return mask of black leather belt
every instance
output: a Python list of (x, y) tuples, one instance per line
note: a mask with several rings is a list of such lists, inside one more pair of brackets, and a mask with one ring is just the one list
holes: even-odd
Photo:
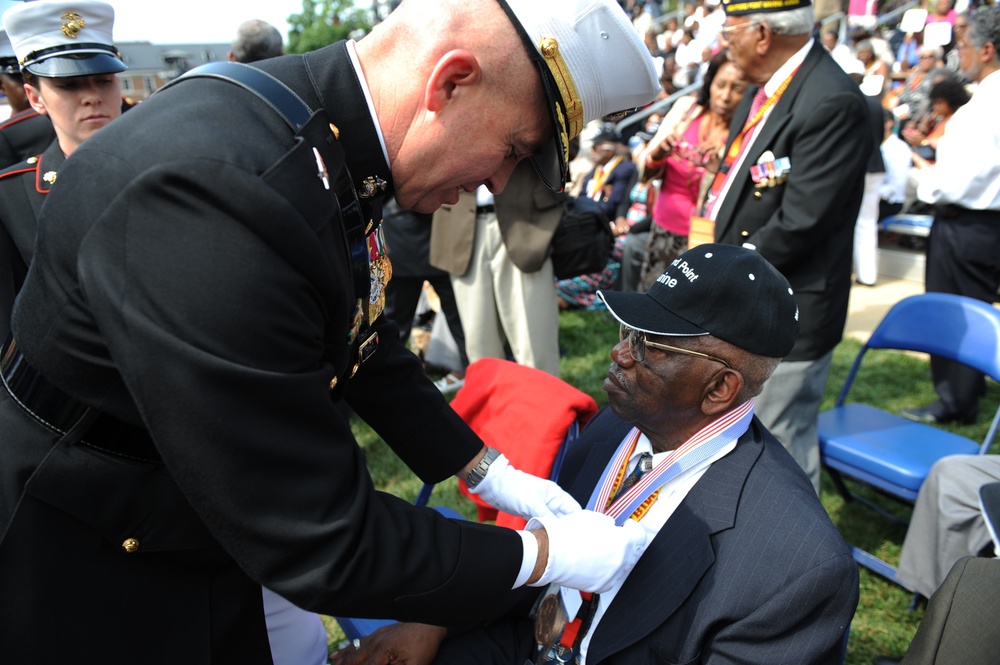
[(935, 207), (936, 216), (945, 219), (953, 219), (960, 218), (970, 222), (976, 222), (980, 221), (989, 222), (1000, 220), (1000, 211), (992, 210), (976, 210), (967, 208), (953, 204), (940, 204)]
[(495, 213), (495, 205), (486, 205), (484, 206), (476, 206), (476, 214), (478, 215), (491, 213)]
[[(34, 419), (61, 436), (73, 428), (90, 408), (79, 400), (63, 392), (29, 364), (19, 349), (16, 340), (9, 338), (0, 357), (0, 376), (4, 387), (16, 403)], [(161, 458), (146, 430), (124, 422), (104, 413), (100, 413), (82, 435), (80, 443), (100, 451), (148, 462), (161, 463)]]

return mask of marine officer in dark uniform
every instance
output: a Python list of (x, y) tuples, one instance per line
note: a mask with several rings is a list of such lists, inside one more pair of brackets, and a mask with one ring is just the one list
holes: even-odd
[[(93, 17), (75, 32), (67, 31), (45, 36), (48, 48), (59, 49), (55, 56), (27, 67), (17, 78), (24, 80), (23, 91), (32, 111), (42, 117), (45, 124), (54, 129), (55, 137), (49, 144), (0, 172), (0, 257), (5, 260), (0, 265), (0, 335), (6, 339), (14, 298), (20, 289), (32, 257), (38, 214), (45, 197), (55, 183), (64, 161), (87, 137), (121, 115), (120, 83), (115, 74), (127, 68), (114, 49), (112, 42), (113, 10), (108, 6), (87, 1), (84, 6), (93, 7)], [(36, 50), (38, 31), (50, 27), (39, 21), (26, 22), (15, 17), (13, 22), (19, 32), (15, 34), (21, 51)], [(94, 53), (97, 44), (104, 47), (99, 55)]]
[(5, 29), (0, 29), (0, 86), (11, 110), (11, 115), (0, 124), (0, 169), (5, 168), (28, 157), (41, 154), (56, 137), (51, 123), (48, 118), (31, 108), (26, 96), (19, 66)]
[[(0, 626), (0, 662), (64, 663), (67, 645), (93, 662), (271, 663), (261, 608), (261, 585), (313, 612), (470, 624), (485, 616), (516, 586), (557, 582), (575, 588), (606, 590), (635, 562), (642, 527), (615, 527), (606, 516), (582, 510), (552, 483), (520, 474), (461, 423), (381, 314), (381, 290), (391, 269), (380, 251), (378, 201), (393, 193), (403, 207), (428, 212), (483, 183), (500, 193), (518, 160), (532, 155), (553, 187), (565, 184), (567, 143), (588, 121), (651, 101), (659, 87), (650, 56), (613, 0), (407, 0), (366, 38), (248, 66), (219, 64), (158, 93), (84, 143), (66, 162), (42, 209), (34, 257), (0, 362)], [(458, 474), (503, 511), (537, 517), (524, 532), (450, 520), (374, 490), (361, 452), (335, 402), (345, 400), (425, 482)], [(89, 17), (66, 1), (59, 16), (68, 29)], [(48, 639), (56, 612), (73, 620), (59, 623), (60, 641)], [(43, 50), (25, 57), (25, 64), (53, 55)]]

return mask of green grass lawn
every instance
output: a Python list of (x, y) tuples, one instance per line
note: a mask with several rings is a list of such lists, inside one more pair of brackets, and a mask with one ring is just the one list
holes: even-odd
[[(924, 613), (923, 607), (910, 611), (911, 594), (862, 568), (860, 604), (852, 625), (846, 664), (851, 665), (869, 665), (876, 654), (903, 655)], [(618, 325), (603, 312), (571, 311), (560, 314), (560, 343), (565, 353), (561, 361), (561, 378), (592, 396), (602, 405), (607, 402), (601, 387), (608, 368), (610, 350), (618, 339)], [(924, 405), (934, 399), (926, 357), (896, 352), (873, 352), (865, 360), (866, 381), (852, 390), (851, 400), (870, 402), (892, 412), (903, 407)], [(845, 505), (824, 471), (820, 497), (832, 519), (849, 542), (896, 564), (906, 528), (887, 521), (856, 504)], [(412, 500), (420, 489), (420, 483), (363, 422), (355, 421), (354, 431), (366, 453), (370, 471), (377, 487)], [(858, 341), (847, 339), (837, 347), (822, 409), (832, 405), (860, 346)], [(430, 504), (451, 506), (473, 520), (476, 510), (458, 493), (455, 479), (451, 479), (435, 488)], [(979, 442), (984, 437), (989, 423), (984, 415), (977, 425), (950, 428)], [(985, 404), (994, 405), (1000, 402), (1000, 385), (990, 382)], [(327, 620), (331, 644), (335, 646), (344, 637), (333, 620)], [(899, 513), (905, 517), (907, 511), (904, 507)]]

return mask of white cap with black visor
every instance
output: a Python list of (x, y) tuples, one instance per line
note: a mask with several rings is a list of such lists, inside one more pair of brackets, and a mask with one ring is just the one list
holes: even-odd
[(590, 121), (600, 118), (615, 120), (652, 101), (661, 89), (651, 55), (621, 7), (612, 0), (498, 0), (519, 33), (530, 58), (539, 69), (555, 136), (543, 153), (532, 158), (536, 171), (549, 188), (562, 191), (569, 176), (569, 143)]
[(56, 78), (116, 73), (127, 69), (113, 43), (114, 8), (110, 5), (96, 0), (58, 1), (39, 0), (35, 2), (26, 2), (8, 9), (3, 15), (3, 22), (22, 72), (29, 72), (37, 77)]

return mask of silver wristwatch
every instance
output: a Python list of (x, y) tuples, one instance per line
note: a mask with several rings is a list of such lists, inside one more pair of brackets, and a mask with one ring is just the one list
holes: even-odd
[(467, 475), (465, 480), (470, 489), (477, 487), (480, 482), (484, 479), (490, 466), (501, 454), (497, 449), (491, 447), (487, 447), (486, 453), (480, 461)]

